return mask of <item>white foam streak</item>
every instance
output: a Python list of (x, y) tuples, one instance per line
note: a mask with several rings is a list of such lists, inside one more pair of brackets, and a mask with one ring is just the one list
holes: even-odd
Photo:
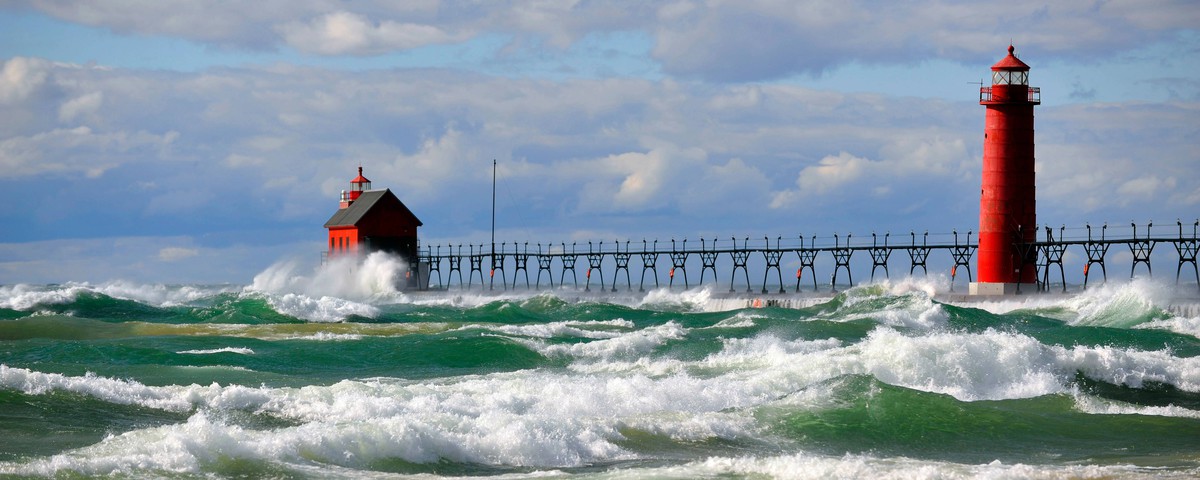
[(1200, 419), (1200, 412), (1173, 405), (1161, 406), (1143, 406), (1109, 400), (1087, 395), (1076, 393), (1075, 398), (1076, 408), (1085, 413), (1107, 415), (1140, 415), (1194, 418)]
[(116, 281), (97, 285), (84, 282), (73, 282), (62, 285), (32, 285), (20, 284), (9, 286), (0, 286), (0, 308), (25, 311), (32, 310), (39, 306), (70, 303), (76, 301), (81, 294), (88, 293), (102, 294), (114, 298), (134, 301), (159, 307), (182, 305), (223, 293), (237, 291), (237, 288), (230, 286), (214, 286), (210, 287), (190, 285), (175, 286), (138, 284), (122, 281)]
[[(845, 292), (845, 301), (837, 311), (827, 314), (821, 318), (845, 322), (863, 319), (870, 319), (887, 326), (921, 329), (931, 329), (943, 327), (947, 324), (949, 317), (940, 304), (933, 302), (932, 297), (922, 289), (903, 283), (895, 285), (885, 281), (879, 284), (856, 287)], [(885, 295), (883, 291), (903, 292), (893, 293), (887, 297), (888, 308), (880, 310), (876, 303)], [(915, 285), (926, 285), (928, 284), (911, 282)]]
[(373, 318), (379, 314), (379, 309), (369, 304), (331, 296), (312, 297), (301, 294), (288, 293), (280, 295), (267, 295), (266, 299), (273, 309), (280, 313), (294, 317), (315, 322), (337, 322), (342, 321), (352, 315)]
[(1185, 318), (1183, 317), (1176, 317), (1168, 319), (1151, 321), (1137, 326), (1134, 328), (1156, 329), (1160, 329), (1182, 334), (1189, 335), (1200, 339), (1200, 317)]
[(87, 395), (106, 401), (119, 404), (133, 404), (171, 411), (185, 411), (191, 408), (191, 402), (158, 388), (148, 387), (139, 383), (96, 376), (90, 373), (82, 377), (74, 377), (53, 373), (44, 373), (0, 364), (0, 386), (33, 395), (40, 395), (55, 391), (64, 391)]
[(464, 329), (482, 328), (510, 335), (543, 338), (570, 337), (575, 338), (606, 339), (620, 337), (623, 331), (612, 330), (613, 327), (624, 329), (634, 328), (633, 322), (623, 319), (615, 319), (603, 321), (566, 321), (546, 323), (515, 325), (501, 325), (497, 324), (481, 325), (475, 324), (462, 327)]
[[(114, 401), (174, 410), (199, 409), (187, 423), (134, 431), (77, 451), (64, 453), (31, 466), (37, 472), (57, 472), (61, 467), (96, 475), (134, 467), (191, 472), (219, 455), (268, 461), (313, 459), (337, 465), (358, 466), (387, 457), (416, 462), (451, 461), (505, 465), (568, 466), (633, 458), (614, 442), (624, 439), (617, 429), (645, 427), (654, 433), (696, 441), (715, 436), (738, 437), (752, 428), (754, 421), (749, 415), (724, 410), (756, 405), (769, 399), (762, 389), (747, 389), (740, 385), (681, 375), (657, 379), (638, 375), (564, 375), (530, 371), (467, 378), (445, 383), (428, 383), (343, 381), (333, 385), (292, 388), (199, 387), (148, 387), (132, 382), (92, 377), (66, 377), (5, 367), (3, 376), (35, 377), (48, 388), (70, 389)], [(221, 423), (203, 412), (237, 409), (302, 421), (300, 426), (266, 431), (251, 431)]]
[(1148, 382), (1165, 383), (1190, 392), (1200, 392), (1200, 357), (1179, 358), (1166, 351), (1143, 351), (1105, 347), (1089, 347), (1077, 346), (1068, 350), (1055, 346), (1058, 356), (1058, 364), (1062, 369), (1082, 371), (1086, 376), (1115, 384), (1138, 388), (1142, 387)]
[(365, 335), (359, 334), (343, 334), (327, 332), (319, 332), (315, 334), (302, 336), (293, 336), (285, 337), (285, 339), (290, 340), (328, 341), (350, 341), (359, 340), (365, 338)]
[(1027, 295), (1011, 297), (993, 301), (973, 302), (969, 306), (999, 314), (1003, 314), (1018, 310), (1033, 310), (1042, 315), (1058, 319), (1073, 325), (1084, 325), (1128, 328), (1157, 317), (1164, 317), (1169, 314), (1164, 310), (1176, 302), (1196, 302), (1192, 290), (1184, 291), (1164, 281), (1144, 278), (1137, 278), (1130, 281), (1121, 282), (1117, 281), (1090, 286), (1081, 292), (1068, 295)]
[(630, 478), (686, 478), (759, 477), (797, 479), (847, 479), (866, 478), (890, 480), (929, 479), (1058, 479), (1155, 478), (1194, 478), (1196, 471), (1167, 471), (1120, 465), (1042, 465), (1006, 464), (996, 461), (987, 464), (973, 465), (903, 458), (878, 458), (873, 456), (848, 454), (840, 457), (803, 453), (789, 455), (766, 457), (714, 457), (680, 466), (633, 470), (600, 477), (609, 479)]
[(138, 284), (125, 281), (115, 281), (96, 286), (94, 290), (105, 295), (115, 298), (132, 300), (147, 304), (163, 307), (182, 305), (223, 293), (237, 292), (238, 288), (233, 286), (219, 286), (205, 287), (190, 285), (171, 286)]
[(1076, 313), (1076, 317), (1067, 320), (1076, 325), (1093, 325), (1126, 328), (1146, 321), (1149, 317), (1166, 315), (1162, 309), (1170, 305), (1176, 291), (1175, 287), (1162, 282), (1143, 278), (1138, 278), (1126, 283), (1104, 284), (1098, 287), (1089, 289), (1061, 301), (1065, 308)]
[(686, 311), (723, 311), (746, 307), (744, 300), (739, 299), (736, 305), (724, 306), (715, 305), (713, 295), (713, 285), (704, 285), (677, 292), (667, 288), (660, 288), (651, 290), (634, 306), (640, 308), (661, 309), (665, 308), (678, 309)]
[[(896, 386), (949, 395), (964, 401), (1018, 399), (1070, 392), (1077, 371), (1096, 380), (1138, 388), (1149, 382), (1169, 384), (1186, 391), (1200, 391), (1200, 357), (1179, 358), (1166, 351), (1143, 351), (1110, 347), (1075, 347), (1047, 346), (1026, 335), (989, 330), (976, 334), (949, 332), (906, 334), (887, 327), (877, 328), (859, 343), (844, 346), (839, 340), (785, 340), (766, 333), (752, 338), (725, 340), (722, 350), (698, 362), (643, 356), (660, 341), (617, 354), (609, 349), (588, 344), (539, 346), (543, 354), (560, 354), (582, 359), (601, 358), (604, 362), (576, 362), (569, 367), (582, 373), (631, 372), (654, 376), (685, 374), (723, 375), (723, 380), (744, 382), (743, 388), (754, 389), (756, 385), (793, 385), (795, 389), (845, 375), (869, 375)], [(661, 339), (659, 332), (648, 329), (638, 332), (640, 337)], [(630, 341), (634, 339), (618, 338), (609, 341)], [(685, 330), (671, 335), (687, 335)]]
[(245, 355), (254, 355), (255, 353), (252, 349), (248, 348), (234, 347), (223, 347), (225, 348), (213, 349), (209, 349), (187, 350), (175, 352), (179, 354), (195, 354), (200, 355), (207, 354), (230, 353)]
[(1166, 351), (1146, 351), (1109, 347), (1078, 346), (1070, 348), (1044, 345), (1025, 335), (989, 331), (975, 335), (948, 333), (908, 337), (886, 329), (878, 329), (862, 344), (850, 348), (860, 348), (866, 371), (882, 381), (896, 385), (950, 395), (965, 401), (1023, 398), (1067, 392), (1077, 371), (1088, 377), (1114, 384), (1139, 388), (1148, 382), (1169, 384), (1186, 391), (1200, 392), (1200, 357), (1179, 358)]
[(1067, 380), (1061, 373), (1045, 368), (1055, 363), (1053, 352), (1032, 338), (1022, 335), (989, 331), (979, 335), (944, 333), (926, 334), (919, 337), (906, 336), (888, 328), (880, 328), (872, 332), (864, 342), (848, 348), (855, 357), (860, 357), (864, 371), (887, 383), (925, 391), (947, 394), (964, 401), (1027, 398), (1063, 391)]
[(688, 330), (672, 321), (664, 324), (599, 340), (583, 343), (549, 345), (542, 342), (527, 341), (526, 345), (549, 357), (569, 357), (581, 359), (606, 360), (634, 358), (648, 354), (654, 349), (669, 341), (684, 339)]
[(907, 276), (896, 280), (886, 279), (879, 283), (884, 286), (890, 295), (895, 296), (918, 294), (928, 298), (932, 298), (939, 293), (949, 291), (951, 287), (951, 279), (943, 273), (921, 277)]
[(710, 327), (700, 327), (704, 329), (723, 329), (746, 328), (754, 327), (756, 324), (755, 320), (766, 316), (749, 313), (744, 311), (739, 311), (731, 317), (722, 320)]

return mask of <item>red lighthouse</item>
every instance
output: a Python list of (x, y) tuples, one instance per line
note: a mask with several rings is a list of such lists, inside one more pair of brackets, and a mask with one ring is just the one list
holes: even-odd
[(1034, 159), (1034, 106), (1040, 104), (1040, 89), (1028, 85), (1029, 66), (1014, 55), (1014, 47), (1009, 45), (1008, 55), (992, 66), (992, 86), (980, 88), (980, 104), (986, 107), (980, 212), (978, 263), (978, 282), (971, 284), (971, 294), (994, 295), (1015, 293), (1021, 283), (1036, 284), (1036, 250), (1019, 248), (1020, 245), (1034, 242), (1036, 238), (1036, 205)]

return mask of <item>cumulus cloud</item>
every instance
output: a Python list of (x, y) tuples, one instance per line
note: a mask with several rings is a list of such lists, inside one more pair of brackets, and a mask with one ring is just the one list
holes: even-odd
[(38, 175), (44, 173), (81, 173), (94, 178), (122, 163), (142, 161), (148, 155), (152, 158), (165, 147), (171, 144), (179, 135), (175, 132), (157, 134), (141, 131), (95, 132), (88, 127), (78, 127), (70, 129), (58, 129), (29, 136), (18, 136), (0, 139), (0, 179)]
[(1194, 28), (1199, 10), (1185, 2), (1161, 1), (1149, 6), (1133, 2), (1107, 2), (1099, 9), (1090, 2), (1053, 2), (1019, 1), (1000, 4), (940, 2), (897, 2), (752, 0), (733, 2), (678, 2), (660, 9), (654, 35), (656, 42), (653, 53), (668, 73), (720, 81), (764, 80), (798, 74), (819, 75), (835, 67), (852, 63), (881, 65), (915, 63), (932, 56), (976, 63), (990, 61), (996, 46), (1017, 38), (1019, 44), (1039, 46), (1049, 56), (1092, 58), (1128, 49), (1141, 42), (1169, 38), (1180, 30)]
[(99, 109), (103, 102), (103, 92), (92, 92), (70, 99), (59, 107), (58, 117), (61, 122), (66, 123), (76, 120), (80, 116), (90, 115), (96, 113)]
[(705, 166), (700, 175), (693, 175), (697, 179), (671, 186), (678, 189), (677, 195), (681, 210), (694, 217), (745, 215), (747, 211), (760, 209), (770, 201), (771, 180), (759, 167), (750, 164), (740, 158), (732, 158), (723, 164), (711, 163)]
[(345, 11), (338, 11), (321, 16), (308, 22), (294, 22), (278, 27), (285, 43), (301, 51), (325, 55), (368, 55), (407, 50), (427, 45), (454, 42), (458, 37), (449, 34), (438, 26), (390, 21), (374, 22), (365, 16)]
[(300, 18), (326, 7), (319, 2), (295, 2), (287, 0), (265, 0), (253, 2), (232, 2), (214, 9), (211, 3), (202, 1), (146, 2), (135, 0), (122, 0), (107, 2), (58, 0), (46, 2), (15, 2), (25, 3), (24, 7), (41, 11), (52, 16), (76, 23), (110, 29), (117, 32), (178, 37), (223, 46), (270, 48), (278, 39), (271, 34), (270, 26)]
[(31, 283), (61, 283), (66, 281), (98, 283), (116, 281), (177, 284), (182, 283), (199, 283), (218, 284), (232, 281), (245, 282), (280, 258), (317, 259), (308, 243), (292, 241), (269, 245), (254, 245), (240, 244), (217, 246), (195, 246), (201, 239), (187, 236), (141, 236), (79, 239), (57, 239), (18, 243), (0, 243), (0, 284)]
[(158, 257), (161, 260), (165, 262), (173, 262), (196, 256), (200, 251), (194, 248), (174, 247), (166, 247), (159, 250)]
[(39, 87), (44, 84), (48, 75), (47, 68), (50, 63), (44, 60), (16, 57), (5, 62), (0, 72), (0, 103), (10, 103), (25, 99), (29, 96)]
[(875, 162), (843, 152), (838, 155), (825, 157), (817, 165), (803, 168), (795, 182), (804, 194), (819, 195), (841, 187), (862, 177), (868, 169), (872, 168), (871, 164)]
[(480, 164), (481, 155), (467, 144), (462, 132), (458, 131), (453, 125), (448, 125), (440, 136), (424, 138), (417, 149), (410, 154), (400, 153), (389, 159), (383, 159), (382, 179), (392, 180), (397, 186), (414, 195), (429, 195), (440, 189), (456, 176), (476, 177), (464, 169), (465, 164)]
[(1196, 215), (1186, 211), (1184, 190), (1197, 183), (1193, 172), (1198, 161), (1195, 146), (1187, 142), (1170, 140), (1195, 135), (1195, 123), (1200, 112), (1195, 104), (1173, 102), (1162, 104), (1132, 102), (1123, 104), (1085, 104), (1046, 109), (1038, 114), (1037, 141), (1037, 178), (1040, 210), (1055, 215), (1104, 215), (1107, 219), (1187, 217)]
[(918, 185), (930, 180), (951, 184), (970, 181), (971, 166), (978, 162), (968, 156), (964, 138), (946, 138), (934, 130), (922, 135), (909, 131), (897, 131), (879, 149), (879, 160), (873, 160), (843, 151), (836, 155), (827, 155), (814, 164), (801, 169), (795, 181), (796, 188), (775, 192), (770, 205), (773, 209), (787, 207), (804, 198), (826, 196), (835, 192), (850, 191), (856, 194), (867, 192), (876, 197), (886, 197), (898, 193), (897, 184)]
[(1121, 197), (1121, 203), (1127, 205), (1135, 201), (1152, 198), (1158, 194), (1169, 193), (1176, 187), (1176, 180), (1173, 178), (1164, 179), (1154, 175), (1148, 175), (1129, 180), (1120, 184), (1116, 191)]
[(223, 4), (219, 9), (204, 1), (151, 2), (131, 1), (98, 2), (62, 0), (41, 3), (28, 0), (14, 4), (73, 22), (105, 28), (121, 33), (171, 36), (229, 48), (268, 50), (286, 45), (316, 55), (371, 55), (399, 52), (426, 45), (456, 43), (493, 33), (511, 38), (509, 47), (495, 52), (498, 60), (511, 55), (511, 49), (526, 49), (540, 55), (561, 52), (590, 35), (640, 31), (653, 39), (653, 55), (667, 74), (717, 81), (765, 80), (799, 74), (817, 75), (839, 66), (853, 64), (915, 64), (932, 57), (977, 63), (994, 61), (996, 46), (1012, 40), (1041, 49), (1043, 58), (1071, 59), (1108, 57), (1194, 29), (1200, 22), (1200, 12), (1190, 2), (1174, 0), (1089, 2), (1081, 1), (1047, 2), (1022, 0), (1001, 3), (921, 2), (873, 2), (865, 0), (801, 0), (677, 1), (662, 5), (640, 2), (551, 2), (532, 0), (455, 5), (433, 1), (399, 2), (372, 0), (351, 3), (272, 0)]
[(558, 166), (559, 170), (568, 169), (573, 172), (568, 175), (586, 174), (579, 204), (580, 210), (588, 212), (637, 211), (661, 207), (666, 202), (669, 189), (686, 178), (693, 177), (687, 170), (705, 163), (706, 153), (699, 149), (683, 149), (667, 145), (644, 152), (627, 152), (585, 162), (572, 162)]

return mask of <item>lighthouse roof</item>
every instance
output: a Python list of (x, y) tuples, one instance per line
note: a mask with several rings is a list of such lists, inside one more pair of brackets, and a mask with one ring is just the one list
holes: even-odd
[(370, 180), (364, 177), (362, 173), (362, 169), (361, 165), (358, 169), (358, 176), (351, 181), (351, 183), (370, 183)]
[(410, 217), (418, 227), (424, 224), (388, 189), (372, 190), (363, 192), (350, 206), (340, 209), (323, 225), (327, 228), (357, 226), (364, 217), (373, 209), (380, 208), (399, 210), (405, 216)]
[(996, 71), (1000, 71), (1004, 70), (1011, 71), (1027, 71), (1031, 68), (1014, 55), (1015, 48), (1010, 44), (1008, 48), (1008, 55), (1002, 59), (991, 67), (991, 70)]

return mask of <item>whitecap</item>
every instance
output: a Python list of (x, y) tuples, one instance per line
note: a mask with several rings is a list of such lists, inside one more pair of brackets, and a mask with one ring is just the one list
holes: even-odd
[(0, 308), (24, 311), (30, 310), (42, 305), (64, 304), (74, 302), (80, 294), (91, 290), (88, 286), (80, 284), (72, 284), (61, 286), (36, 286), (24, 284), (17, 284), (10, 286), (0, 286)]

